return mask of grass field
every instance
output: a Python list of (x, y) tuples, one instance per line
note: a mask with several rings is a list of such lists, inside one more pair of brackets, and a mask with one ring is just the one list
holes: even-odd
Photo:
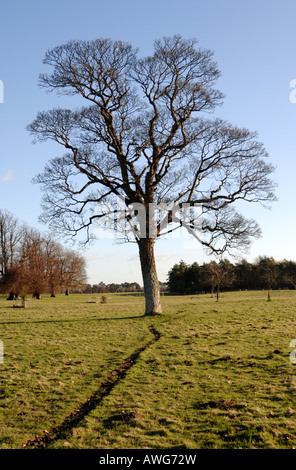
[[(124, 296), (107, 294), (107, 303), (88, 303), (88, 295), (57, 296), (54, 300), (46, 296), (28, 308), (12, 308), (12, 303), (0, 297), (0, 337), (4, 345), (4, 363), (0, 365), (0, 448), (22, 448), (29, 441), (40, 435), (50, 435), (71, 413), (80, 408), (110, 375), (118, 365), (139, 348), (143, 348), (125, 375), (112, 386), (95, 408), (84, 414), (77, 423), (59, 433), (47, 444), (48, 448), (154, 449), (183, 448), (193, 449), (254, 448), (296, 448), (296, 366), (290, 362), (290, 343), (296, 336), (296, 291), (273, 291), (271, 302), (267, 302), (267, 293), (261, 292), (223, 293), (218, 303), (209, 295), (170, 297), (162, 297), (164, 314), (153, 317), (143, 317), (144, 297)], [(161, 335), (153, 339), (151, 327)]]

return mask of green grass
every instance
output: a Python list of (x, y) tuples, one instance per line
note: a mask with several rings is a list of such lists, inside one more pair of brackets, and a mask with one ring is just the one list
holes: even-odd
[(162, 297), (164, 314), (154, 317), (143, 317), (144, 301), (142, 297), (107, 295), (107, 303), (87, 304), (88, 295), (59, 296), (54, 299), (45, 296), (42, 301), (35, 301), (32, 308), (14, 309), (4, 297), (0, 299), (0, 338), (4, 344), (4, 363), (0, 365), (0, 448), (17, 448), (27, 441), (59, 424), (97, 389), (108, 373), (133, 352), (151, 339), (150, 324), (161, 333), (160, 339), (143, 351), (133, 366), (100, 405), (88, 414), (68, 435), (51, 443), (49, 448), (160, 448), (296, 448), (296, 366), (290, 363), (290, 341), (296, 337), (296, 291), (275, 291), (268, 303), (266, 292), (249, 292), (223, 293), (218, 303), (209, 295), (170, 297)]

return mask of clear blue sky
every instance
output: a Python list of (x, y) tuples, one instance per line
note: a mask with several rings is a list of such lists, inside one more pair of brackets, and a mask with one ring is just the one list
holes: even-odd
[[(1, 29), (0, 34), (0, 79), (4, 84), (4, 103), (0, 103), (0, 207), (8, 209), (18, 218), (43, 231), (47, 227), (38, 223), (41, 195), (40, 188), (31, 183), (31, 179), (42, 170), (47, 160), (60, 154), (61, 148), (50, 143), (32, 145), (31, 138), (25, 128), (35, 117), (37, 112), (56, 106), (70, 106), (69, 97), (66, 101), (37, 87), (38, 73), (45, 71), (42, 61), (46, 51), (71, 39), (93, 39), (104, 37), (129, 41), (140, 48), (142, 55), (151, 54), (154, 39), (173, 34), (198, 38), (200, 46), (213, 50), (222, 74), (217, 87), (226, 95), (223, 107), (216, 111), (218, 115), (239, 126), (258, 131), (259, 140), (263, 142), (270, 156), (270, 161), (277, 166), (274, 178), (278, 184), (277, 194), (279, 201), (273, 204), (270, 211), (255, 205), (246, 208), (245, 215), (253, 217), (259, 222), (263, 232), (262, 238), (254, 242), (247, 257), (251, 262), (259, 255), (272, 256), (276, 259), (296, 259), (295, 239), (296, 105), (289, 100), (291, 80), (296, 79), (296, 59), (295, 34), (296, 2), (291, 0), (276, 2), (264, 0), (206, 0), (151, 0), (146, 2), (137, 0), (63, 0), (47, 2), (40, 0), (11, 0), (0, 4)], [(101, 281), (109, 282), (142, 281), (136, 245), (115, 245), (111, 238), (98, 241), (84, 253), (88, 261), (89, 282), (93, 283)], [(159, 278), (164, 282), (170, 266), (181, 260), (202, 262), (208, 260), (199, 245), (185, 240), (178, 239), (159, 243), (156, 250)]]

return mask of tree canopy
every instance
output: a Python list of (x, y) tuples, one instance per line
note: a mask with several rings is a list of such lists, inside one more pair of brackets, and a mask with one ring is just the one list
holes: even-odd
[[(223, 94), (214, 87), (220, 73), (211, 51), (197, 47), (197, 41), (176, 35), (154, 41), (154, 54), (140, 58), (138, 51), (127, 42), (104, 39), (89, 41), (72, 41), (48, 51), (43, 63), (52, 68), (52, 73), (40, 74), (40, 85), (48, 90), (63, 94), (80, 96), (85, 104), (79, 108), (67, 109), (57, 108), (39, 113), (28, 128), (37, 141), (53, 140), (65, 149), (64, 155), (51, 159), (35, 180), (44, 190), (42, 220), (63, 234), (75, 235), (83, 229), (87, 230), (87, 240), (92, 237), (91, 226), (116, 211), (116, 197), (124, 201), (123, 217), (128, 227), (123, 236), (129, 240), (131, 235), (138, 244), (146, 299), (146, 314), (161, 312), (158, 283), (154, 253), (154, 240), (167, 232), (168, 225), (174, 223), (185, 228), (213, 253), (222, 254), (232, 249), (241, 249), (249, 246), (252, 238), (260, 236), (260, 229), (253, 219), (249, 220), (237, 211), (235, 204), (239, 200), (264, 203), (274, 200), (274, 184), (269, 177), (275, 168), (265, 161), (268, 155), (262, 143), (257, 141), (257, 134), (246, 129), (241, 129), (219, 118), (209, 116), (222, 102)], [(197, 225), (183, 215), (185, 205), (202, 207), (202, 225)], [(154, 217), (155, 206), (166, 208)]]

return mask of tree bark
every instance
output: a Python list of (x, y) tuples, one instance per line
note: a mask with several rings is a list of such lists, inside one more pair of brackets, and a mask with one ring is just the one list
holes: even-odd
[(143, 238), (138, 241), (140, 261), (143, 280), (145, 297), (145, 315), (154, 315), (162, 312), (162, 309), (160, 301), (160, 294), (159, 283), (157, 275), (155, 259), (154, 252), (154, 245), (155, 241), (154, 238)]

